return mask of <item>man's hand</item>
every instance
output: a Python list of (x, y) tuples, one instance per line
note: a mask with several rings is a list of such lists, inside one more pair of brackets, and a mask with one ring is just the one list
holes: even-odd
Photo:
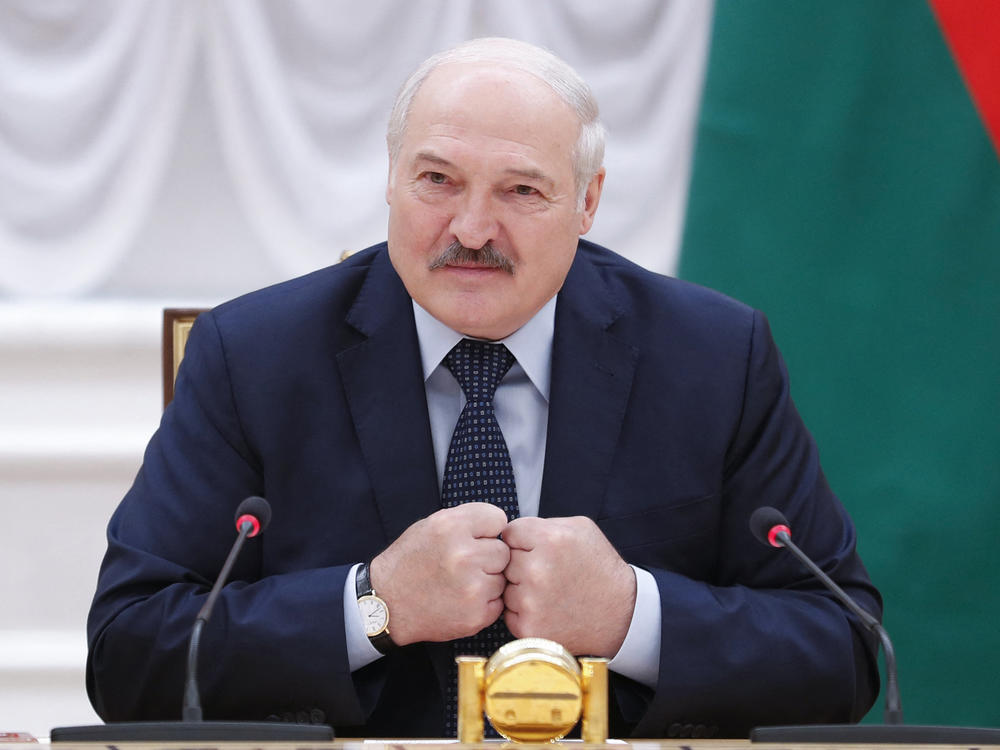
[(398, 646), (421, 641), (445, 641), (472, 635), (496, 620), (503, 611), (504, 571), (510, 559), (510, 549), (498, 537), (507, 524), (506, 514), (500, 508), (486, 503), (469, 503), (441, 510), (413, 524), (389, 547), (373, 560), (370, 566), (372, 584), (377, 594), (386, 601), (390, 612), (389, 633)]
[(505, 622), (514, 637), (544, 637), (560, 643), (575, 655), (614, 657), (627, 634), (635, 604), (636, 586), (634, 571), (621, 557), (591, 519), (582, 516), (563, 518), (522, 517), (508, 524), (502, 536), (510, 549), (510, 562), (505, 571), (508, 584), (503, 596), (506, 609)]

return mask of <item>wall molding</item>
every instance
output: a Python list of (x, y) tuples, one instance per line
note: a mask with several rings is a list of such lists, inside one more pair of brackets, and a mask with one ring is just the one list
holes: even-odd
[[(105, 546), (105, 528), (112, 511), (130, 485), (140, 465), (145, 446), (158, 424), (162, 408), (161, 335), (163, 302), (117, 301), (0, 302), (0, 501), (10, 524), (0, 549), (0, 603), (0, 731), (26, 731), (43, 738), (53, 726), (97, 722), (85, 690), (86, 637), (85, 624)], [(169, 301), (168, 305), (210, 306), (203, 300)]]

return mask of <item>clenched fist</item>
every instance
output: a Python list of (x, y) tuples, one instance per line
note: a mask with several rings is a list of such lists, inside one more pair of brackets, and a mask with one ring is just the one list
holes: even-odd
[(507, 525), (506, 515), (500, 508), (486, 503), (468, 503), (439, 511), (413, 524), (391, 545), (373, 560), (369, 568), (373, 588), (387, 604), (390, 613), (389, 632), (398, 646), (421, 641), (445, 641), (472, 635), (496, 620), (503, 612), (504, 572), (510, 559), (509, 547), (498, 537)]
[(508, 583), (503, 595), (506, 610), (505, 621), (514, 637), (544, 637), (562, 644), (573, 654), (612, 657), (617, 653), (627, 634), (635, 604), (636, 590), (635, 574), (591, 519), (580, 516), (564, 518), (523, 517), (510, 522), (503, 533), (503, 539), (510, 548), (510, 561), (504, 573)]

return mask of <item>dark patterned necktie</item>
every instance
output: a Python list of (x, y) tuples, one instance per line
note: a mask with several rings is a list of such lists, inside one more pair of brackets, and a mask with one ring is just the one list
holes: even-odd
[[(467, 400), (455, 427), (447, 458), (442, 486), (442, 506), (447, 508), (470, 502), (486, 502), (504, 509), (509, 522), (518, 516), (517, 495), (509, 452), (495, 415), (493, 401), (497, 386), (514, 362), (514, 357), (504, 345), (463, 339), (446, 356), (444, 362), (459, 383)], [(513, 639), (501, 618), (473, 636), (453, 641), (453, 655), (491, 656), (501, 645)], [(452, 659), (447, 685), (446, 706), (446, 737), (457, 737), (457, 668)]]

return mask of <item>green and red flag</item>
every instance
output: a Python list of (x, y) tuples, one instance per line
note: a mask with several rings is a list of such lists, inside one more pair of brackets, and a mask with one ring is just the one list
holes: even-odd
[(725, 292), (767, 312), (790, 369), (793, 396), (818, 441), (827, 476), (859, 525), (862, 554), (885, 599), (885, 623), (896, 644), (903, 704), (908, 722), (1000, 726), (1000, 0), (718, 0), (698, 131), (679, 275)]

